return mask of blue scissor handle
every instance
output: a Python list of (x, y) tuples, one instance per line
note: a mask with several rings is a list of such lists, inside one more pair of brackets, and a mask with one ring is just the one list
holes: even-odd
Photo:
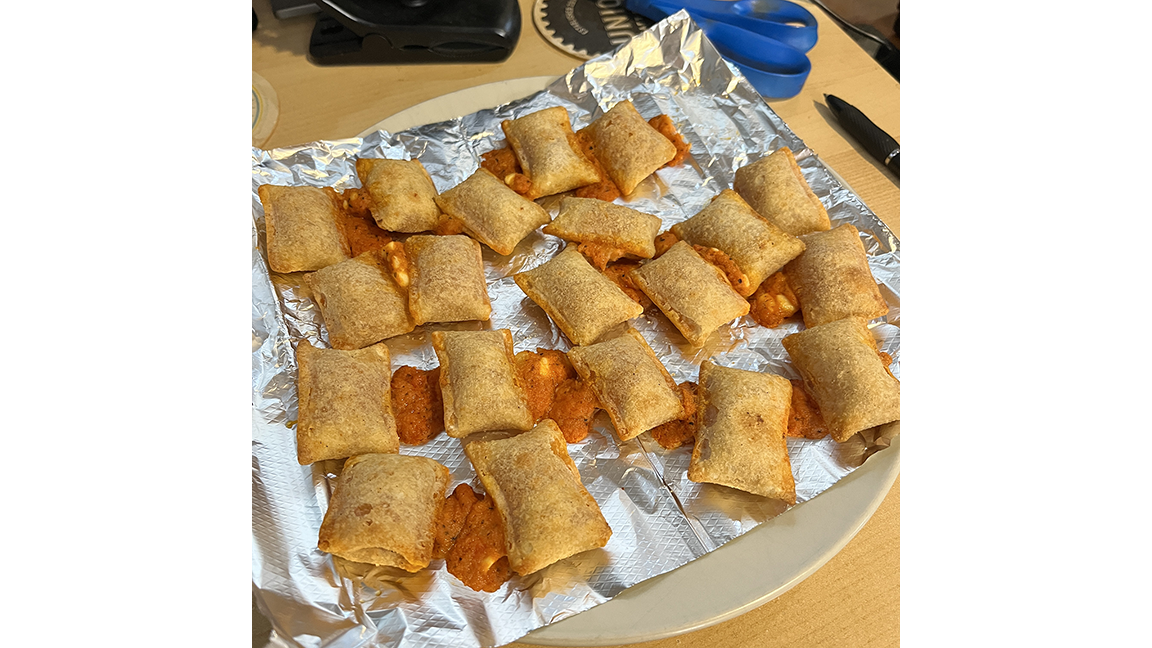
[(699, 26), (721, 55), (737, 66), (743, 74), (761, 95), (770, 98), (790, 98), (799, 94), (811, 70), (811, 63), (804, 53), (777, 41), (732, 25), (692, 16)]
[(807, 9), (786, 0), (672, 0), (627, 0), (626, 6), (629, 10), (657, 21), (685, 8), (696, 20), (705, 19), (730, 24), (784, 43), (802, 52), (810, 51), (817, 41), (817, 23), (815, 18)]

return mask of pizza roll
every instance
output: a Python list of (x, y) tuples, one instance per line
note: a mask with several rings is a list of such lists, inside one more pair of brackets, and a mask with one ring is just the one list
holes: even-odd
[(564, 197), (561, 201), (557, 217), (543, 228), (543, 232), (565, 240), (581, 243), (592, 243), (617, 249), (624, 253), (640, 258), (651, 259), (655, 254), (654, 240), (662, 225), (661, 219), (656, 216), (640, 212), (624, 206), (591, 198)]
[(340, 225), (340, 211), (337, 193), (332, 188), (300, 187), (261, 185), (257, 191), (264, 209), (269, 267), (276, 272), (315, 271), (350, 258), (350, 248)]
[(440, 382), (443, 400), (445, 428), (449, 436), (459, 438), (478, 432), (497, 430), (529, 430), (534, 423), (524, 390), (519, 381), (515, 366), (512, 335), (507, 328), (489, 331), (436, 331), (431, 334), (433, 347), (440, 363)]
[(395, 417), (392, 410), (390, 388), (391, 374), (390, 357), (387, 347), (381, 343), (357, 350), (318, 349), (305, 340), (297, 346), (299, 415), (296, 429), (299, 464), (306, 465), (322, 460), (346, 458), (354, 455), (372, 453), (398, 453), (399, 447)]
[(802, 252), (805, 246), (799, 239), (783, 231), (759, 215), (735, 192), (725, 188), (701, 211), (687, 220), (672, 226), (671, 230), (674, 235), (690, 244), (719, 249), (727, 255), (748, 278), (748, 283), (736, 291), (745, 297), (752, 295), (762, 282)]
[(492, 308), (487, 290), (480, 244), (467, 236), (459, 235), (441, 236), (417, 235), (408, 238), (404, 244), (411, 262), (410, 283), (408, 288), (409, 308), (415, 324), (420, 325), (430, 322), (453, 322), (475, 320), (488, 321)]
[(600, 177), (596, 168), (580, 150), (571, 127), (567, 110), (559, 105), (510, 120), (504, 120), (501, 125), (509, 144), (526, 176), (531, 180), (533, 197), (548, 196), (598, 182)]
[(581, 379), (592, 386), (602, 406), (608, 412), (620, 441), (627, 441), (650, 429), (681, 416), (683, 408), (676, 383), (642, 336), (629, 327), (621, 336), (587, 346), (577, 346), (569, 351), (569, 358)]
[(551, 260), (534, 269), (514, 275), (514, 280), (530, 299), (541, 307), (573, 343), (579, 345), (589, 345), (614, 326), (643, 314), (643, 307), (629, 297), (610, 279), (593, 267), (575, 247), (570, 245)]
[(791, 151), (786, 148), (781, 148), (771, 154), (741, 168), (736, 171), (733, 185), (736, 192), (740, 194), (757, 213), (773, 222), (782, 230), (795, 236), (816, 231), (825, 231), (831, 228), (830, 220), (824, 206), (807, 183)]
[(544, 419), (531, 430), (509, 438), (467, 443), (464, 449), (486, 491), (491, 496), (504, 523), (507, 552), (511, 569), (522, 575), (530, 574), (556, 562), (582, 552), (606, 546), (612, 532), (598, 505), (583, 485), (578, 471), (567, 451), (567, 444), (558, 426), (551, 419)]
[(519, 195), (486, 169), (480, 168), (465, 181), (436, 198), (437, 205), (447, 214), (461, 223), (465, 232), (501, 255), (510, 255), (518, 243), (538, 227), (551, 221), (548, 212), (539, 205)]
[(687, 477), (692, 481), (718, 484), (762, 496), (795, 504), (795, 485), (785, 439), (788, 426), (792, 387), (790, 382), (782, 376), (717, 366), (712, 361), (703, 361), (699, 371), (698, 387), (697, 432)]
[(785, 267), (785, 274), (798, 299), (805, 324), (809, 328), (851, 316), (857, 316), (870, 320), (887, 314), (888, 309), (871, 272), (866, 252), (857, 229), (850, 224), (843, 224), (827, 232), (817, 232), (799, 237), (806, 245), (805, 251)]
[(644, 120), (630, 100), (626, 100), (618, 103), (586, 128), (595, 148), (595, 154), (612, 180), (625, 196), (631, 194), (639, 183), (674, 158), (676, 154), (676, 146)]
[(848, 317), (787, 336), (781, 341), (819, 408), (833, 439), (841, 443), (856, 433), (872, 427), (899, 420), (900, 384), (887, 370), (877, 351), (874, 339), (863, 317)]
[(318, 549), (351, 561), (400, 568), (410, 573), (427, 567), (432, 558), (436, 522), (445, 501), (445, 492), (450, 480), (450, 470), (431, 458), (394, 454), (364, 454), (348, 459), (336, 481), (330, 502), (319, 531)]
[(419, 160), (368, 159), (362, 158), (356, 160), (356, 170), (362, 185), (369, 197), (369, 206), (372, 216), (381, 229), (394, 232), (412, 233), (432, 230), (437, 226), (441, 212), (435, 202), (437, 190), (429, 174)]
[(679, 241), (660, 257), (632, 271), (630, 276), (638, 286), (669, 319), (693, 347), (702, 346), (709, 336), (723, 324), (747, 314), (750, 309), (749, 303), (734, 290), (723, 272), (705, 260), (686, 242)]
[(333, 348), (346, 350), (362, 348), (388, 338), (410, 332), (415, 328), (408, 312), (406, 294), (396, 283), (386, 268), (383, 250), (365, 252), (358, 256), (305, 276), (306, 282), (312, 291), (328, 331), (329, 342)]

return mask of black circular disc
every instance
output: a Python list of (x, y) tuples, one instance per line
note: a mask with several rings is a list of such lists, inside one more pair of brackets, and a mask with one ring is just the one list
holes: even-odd
[(533, 11), (534, 21), (539, 32), (554, 45), (568, 53), (586, 59), (611, 51), (652, 26), (651, 20), (626, 10), (624, 0), (536, 0)]

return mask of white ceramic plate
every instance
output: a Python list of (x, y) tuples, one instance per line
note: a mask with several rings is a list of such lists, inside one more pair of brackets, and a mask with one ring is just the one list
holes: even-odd
[[(863, 527), (887, 494), (899, 471), (899, 434), (889, 448), (874, 455), (864, 465), (818, 496), (791, 509), (712, 552), (673, 571), (631, 587), (608, 602), (528, 634), (523, 642), (559, 646), (598, 646), (650, 641), (685, 633), (728, 620), (780, 596), (824, 565)], [(381, 129), (392, 133), (490, 108), (541, 90), (557, 77), (541, 76), (496, 82), (454, 92), (419, 104), (387, 118), (361, 133), (361, 137)]]

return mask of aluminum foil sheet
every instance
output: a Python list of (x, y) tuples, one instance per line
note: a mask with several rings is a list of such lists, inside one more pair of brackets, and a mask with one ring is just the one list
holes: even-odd
[[(255, 188), (262, 184), (331, 186), (339, 190), (360, 186), (353, 167), (357, 157), (419, 158), (443, 192), (475, 172), (482, 154), (505, 144), (499, 122), (556, 105), (565, 106), (579, 130), (619, 100), (631, 99), (642, 115), (669, 114), (693, 148), (684, 166), (659, 170), (626, 205), (661, 217), (664, 229), (695, 214), (722, 189), (731, 186), (736, 168), (784, 145), (796, 152), (803, 173), (836, 224), (850, 222), (858, 228), (891, 313), (873, 323), (883, 349), (895, 358), (891, 371), (899, 376), (899, 255), (897, 238), (799, 140), (739, 73), (722, 59), (683, 12), (662, 21), (615, 52), (593, 59), (533, 96), (459, 118), (398, 133), (378, 132), (366, 138), (322, 142), (268, 151), (253, 149), (253, 581), (259, 603), (274, 625), (271, 645), (346, 648), (376, 646), (496, 646), (609, 600), (624, 589), (702, 556), (784, 510), (784, 505), (723, 487), (692, 483), (686, 477), (690, 447), (666, 452), (647, 435), (619, 444), (603, 411), (588, 439), (568, 447), (586, 485), (614, 531), (607, 547), (567, 559), (528, 577), (515, 576), (494, 594), (477, 593), (456, 581), (438, 560), (420, 573), (346, 563), (316, 549), (318, 532), (340, 461), (301, 466), (297, 464), (294, 426), (297, 414), (295, 344), (303, 339), (326, 347), (324, 326), (298, 275), (270, 274), (266, 264), (263, 213)], [(518, 351), (571, 346), (544, 313), (513, 283), (512, 274), (540, 265), (559, 251), (564, 242), (536, 231), (505, 258), (484, 247), (484, 259), (493, 311), (490, 324), (428, 325), (387, 342), (394, 364), (429, 368), (438, 364), (427, 333), (436, 329), (510, 328)], [(780, 341), (803, 326), (795, 323), (767, 330), (745, 317), (724, 328), (703, 349), (691, 349), (658, 309), (632, 321), (678, 381), (696, 380), (700, 361), (711, 358), (723, 365), (797, 377)], [(877, 447), (871, 435), (858, 435), (849, 441), (787, 439), (800, 503), (815, 497), (853, 470)], [(442, 434), (425, 446), (401, 446), (401, 453), (432, 457), (451, 469), (453, 482), (480, 486), (458, 440)], [(541, 200), (555, 214), (555, 200)]]

